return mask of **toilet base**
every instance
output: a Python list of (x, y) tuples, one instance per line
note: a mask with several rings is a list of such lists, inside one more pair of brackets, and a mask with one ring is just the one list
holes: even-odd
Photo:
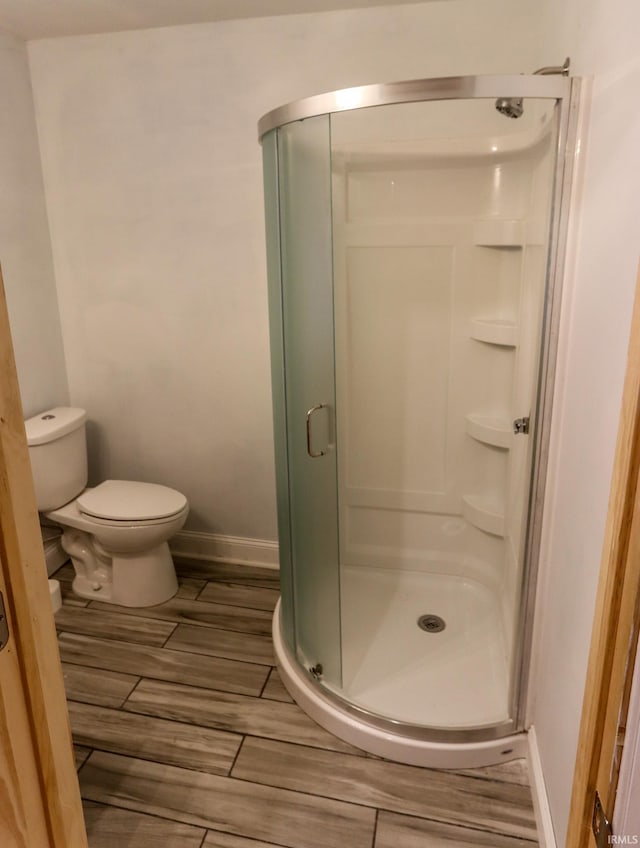
[(78, 551), (78, 537), (72, 540), (67, 537), (75, 533), (79, 535), (79, 531), (64, 532), (63, 545), (70, 555), (76, 574), (72, 584), (73, 592), (80, 597), (135, 608), (153, 606), (166, 602), (176, 594), (178, 586), (174, 565), (167, 542), (163, 543), (145, 552), (133, 554), (110, 554), (101, 547), (100, 551), (93, 550), (94, 557), (87, 557), (87, 534), (82, 534), (83, 538)]

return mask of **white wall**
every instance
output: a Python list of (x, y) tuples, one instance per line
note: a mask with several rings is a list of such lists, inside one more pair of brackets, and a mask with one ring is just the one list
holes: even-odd
[[(452, 0), (418, 5), (250, 20), (32, 42), (29, 48), (72, 403), (85, 406), (97, 424), (92, 433), (92, 458), (96, 474), (154, 480), (182, 489), (192, 503), (190, 529), (258, 538), (276, 537), (260, 147), (256, 140), (256, 123), (261, 114), (289, 100), (340, 87), (369, 82), (435, 75), (523, 71), (533, 66), (537, 16), (535, 2)], [(505, 27), (518, 33), (518, 38), (504, 38)]]
[(51, 405), (67, 403), (68, 395), (52, 260), (26, 47), (24, 43), (0, 31), (0, 74), (2, 94), (2, 109), (0, 124), (0, 254), (24, 412), (29, 416)]
[(570, 54), (573, 74), (593, 77), (591, 112), (587, 127), (583, 194), (573, 221), (574, 248), (570, 262), (569, 281), (572, 292), (565, 305), (563, 351), (555, 413), (554, 456), (547, 513), (545, 571), (549, 577), (538, 607), (541, 618), (537, 650), (539, 658), (533, 713), (558, 844), (564, 846), (589, 645), (625, 365), (631, 309), (638, 262), (640, 206), (640, 57), (637, 44), (640, 31), (640, 8), (634, 0), (546, 0), (542, 63), (556, 63)]

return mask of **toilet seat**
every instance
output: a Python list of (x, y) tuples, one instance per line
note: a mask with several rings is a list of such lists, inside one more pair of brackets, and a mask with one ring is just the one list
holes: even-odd
[(95, 487), (84, 491), (76, 500), (78, 511), (89, 518), (106, 521), (125, 522), (155, 521), (172, 517), (184, 510), (187, 505), (187, 499), (182, 493), (162, 485), (120, 480), (107, 480)]

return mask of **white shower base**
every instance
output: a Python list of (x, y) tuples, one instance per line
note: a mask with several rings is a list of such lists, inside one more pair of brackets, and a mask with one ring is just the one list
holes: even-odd
[(280, 623), (280, 600), (273, 615), (273, 643), (278, 667), (283, 683), (297, 704), (315, 721), (334, 735), (353, 745), (376, 755), (407, 764), (435, 768), (476, 768), (527, 756), (527, 737), (525, 732), (486, 741), (442, 742), (430, 741), (403, 734), (402, 724), (393, 728), (393, 732), (383, 729), (367, 719), (366, 715), (354, 714), (349, 708), (330, 697), (318, 686), (290, 653), (282, 638)]
[[(475, 580), (454, 575), (353, 566), (343, 567), (341, 580), (343, 697), (373, 713), (403, 722), (442, 729), (462, 729), (496, 725), (508, 720), (509, 671), (499, 598), (486, 586)], [(446, 628), (434, 634), (418, 628), (417, 621), (422, 614), (434, 614), (444, 619)]]

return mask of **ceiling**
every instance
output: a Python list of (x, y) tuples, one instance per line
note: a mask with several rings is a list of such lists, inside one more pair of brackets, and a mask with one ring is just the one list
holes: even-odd
[(110, 32), (255, 17), (315, 12), (420, 2), (420, 0), (0, 0), (0, 28), (28, 40), (40, 38)]

